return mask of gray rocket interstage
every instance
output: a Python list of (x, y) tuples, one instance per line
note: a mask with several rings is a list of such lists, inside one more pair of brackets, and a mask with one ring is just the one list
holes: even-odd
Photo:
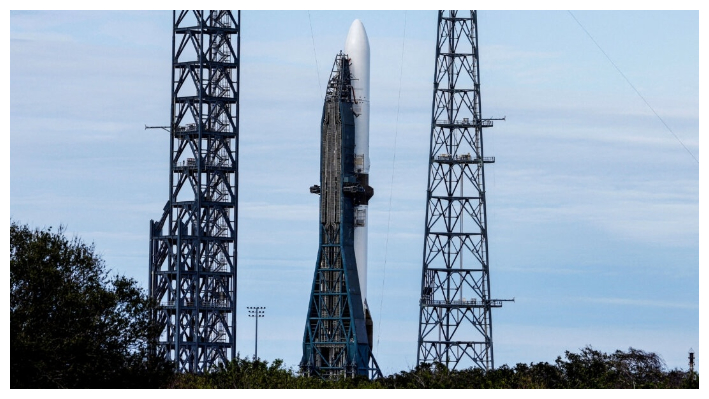
[(320, 232), (319, 247), (303, 343), (303, 357), (300, 364), (302, 372), (330, 379), (360, 375), (371, 377), (382, 376), (372, 353), (373, 322), (367, 305), (367, 270), (368, 202), (374, 191), (369, 185), (369, 106), (369, 43), (363, 24), (356, 19), (350, 27), (345, 46), (345, 52), (337, 55), (328, 84), (323, 111), (321, 130), (321, 168), (320, 185), (311, 186), (310, 192), (320, 194)]

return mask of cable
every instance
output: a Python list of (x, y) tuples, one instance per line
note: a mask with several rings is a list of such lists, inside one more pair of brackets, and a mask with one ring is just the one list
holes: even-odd
[(395, 129), (394, 146), (392, 162), (392, 171), (390, 188), (389, 207), (388, 211), (387, 230), (385, 244), (385, 251), (382, 282), (382, 288), (380, 298), (380, 304), (377, 340), (377, 353), (378, 351), (381, 332), (381, 326), (383, 303), (385, 280), (390, 228), (393, 191), (394, 184), (395, 170), (396, 153), (400, 107), (403, 75), (404, 57), (406, 30), (406, 11), (404, 11), (404, 21), (401, 56), (400, 71), (400, 77), (398, 95)]
[(593, 42), (608, 60), (621, 75), (625, 80), (645, 103), (660, 121), (690, 155), (694, 159), (697, 164), (699, 164), (698, 159), (694, 155), (685, 145), (666, 123), (637, 89), (630, 81), (626, 76), (612, 60), (596, 41), (593, 37), (585, 28), (569, 9), (567, 10), (570, 15)]
[(317, 59), (316, 49), (315, 45), (314, 36), (310, 12), (308, 9), (308, 15), (310, 27), (312, 44), (313, 46), (313, 51), (316, 65), (316, 69), (318, 80), (319, 91), (321, 98), (321, 100), (324, 100), (323, 93), (321, 86), (321, 82), (319, 72), (319, 65)]

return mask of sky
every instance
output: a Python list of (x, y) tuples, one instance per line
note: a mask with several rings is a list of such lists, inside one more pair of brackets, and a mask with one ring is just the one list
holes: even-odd
[[(482, 110), (486, 118), (507, 118), (484, 132), (486, 156), (496, 156), (496, 164), (486, 165), (491, 297), (514, 300), (493, 311), (495, 365), (551, 361), (589, 345), (607, 353), (632, 347), (660, 354), (669, 368), (687, 368), (687, 352), (693, 347), (699, 364), (699, 11), (490, 11), (478, 13)], [(351, 22), (358, 17), (367, 29), (371, 50), (370, 184), (376, 191), (370, 203), (368, 302), (375, 322), (374, 354), (385, 375), (415, 367), (436, 31), (436, 11), (242, 11), (237, 348), (242, 357), (254, 355), (254, 319), (247, 316), (246, 306), (266, 306), (265, 318), (259, 321), (259, 358), (284, 360), (287, 367), (296, 367), (302, 354), (302, 340), (318, 245), (318, 198), (307, 189), (319, 180), (319, 128), (324, 90), (335, 56), (342, 49)], [(169, 11), (135, 12), (11, 11), (10, 18), (10, 219), (33, 227), (66, 226), (67, 233), (93, 243), (111, 271), (132, 277), (148, 289), (148, 221), (159, 218), (169, 194), (169, 138), (164, 130), (144, 130), (144, 125), (169, 125), (172, 17)]]

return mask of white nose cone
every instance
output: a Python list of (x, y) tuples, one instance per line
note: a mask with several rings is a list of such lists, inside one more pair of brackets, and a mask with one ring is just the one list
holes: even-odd
[(355, 116), (355, 154), (361, 157), (361, 165), (356, 164), (355, 168), (358, 173), (369, 174), (369, 115), (370, 99), (369, 95), (370, 91), (370, 50), (369, 43), (366, 31), (361, 21), (357, 19), (351, 24), (344, 48), (345, 53), (350, 59), (350, 71), (353, 78), (352, 83), (356, 102), (354, 106)]

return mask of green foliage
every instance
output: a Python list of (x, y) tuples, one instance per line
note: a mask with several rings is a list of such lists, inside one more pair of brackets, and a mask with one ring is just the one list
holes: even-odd
[(299, 376), (295, 371), (284, 368), (281, 360), (276, 360), (270, 366), (267, 361), (237, 358), (229, 364), (204, 375), (183, 374), (176, 377), (171, 388), (218, 388), (257, 389), (272, 388), (345, 389), (356, 388), (379, 389), (521, 389), (612, 388), (698, 388), (698, 374), (690, 381), (688, 373), (678, 370), (666, 371), (660, 357), (655, 354), (631, 348), (627, 352), (619, 351), (609, 355), (587, 346), (578, 353), (566, 352), (563, 360), (560, 356), (554, 364), (545, 363), (517, 364), (512, 368), (504, 365), (494, 370), (487, 371), (477, 368), (450, 371), (441, 363), (419, 365), (414, 370), (401, 372), (373, 381), (361, 378), (324, 381), (316, 377)]
[(657, 354), (632, 348), (625, 352), (619, 350), (612, 354), (607, 354), (586, 346), (579, 354), (566, 351), (566, 360), (556, 359), (557, 367), (562, 371), (565, 381), (565, 388), (613, 388), (617, 389), (654, 388), (684, 388), (681, 381), (689, 378), (688, 374), (678, 370), (666, 371), (664, 363)]
[(61, 228), (55, 234), (51, 229), (31, 231), (29, 227), (10, 222), (10, 311), (10, 333), (11, 349), (10, 384), (12, 388), (127, 388), (156, 387), (172, 376), (171, 366), (163, 361), (148, 358), (147, 344), (157, 331), (150, 321), (151, 302), (138, 286), (136, 281), (122, 276), (109, 277), (102, 259), (96, 254), (93, 246), (87, 245), (77, 238), (70, 240), (65, 237)]
[(325, 381), (317, 377), (300, 376), (291, 369), (286, 369), (282, 360), (277, 359), (270, 364), (260, 359), (251, 359), (238, 357), (226, 365), (222, 365), (210, 372), (202, 375), (190, 374), (183, 374), (176, 377), (170, 386), (172, 388), (195, 389), (203, 388), (220, 389), (337, 389), (360, 388), (381, 388), (376, 381), (372, 382), (364, 378), (347, 378), (336, 381)]

